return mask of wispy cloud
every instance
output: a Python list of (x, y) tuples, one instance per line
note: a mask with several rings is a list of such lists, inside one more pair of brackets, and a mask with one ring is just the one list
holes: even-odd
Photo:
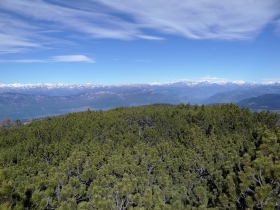
[(224, 78), (214, 77), (209, 75), (205, 75), (207, 76), (204, 76), (200, 78), (196, 79), (196, 81), (201, 81), (216, 82), (228, 82), (228, 79)]
[(249, 1), (243, 1), (239, 0), (235, 1), (211, 0), (187, 1), (182, 1), (178, 0), (172, 1), (164, 1), (156, 0), (152, 1), (144, 0), (136, 0), (132, 1), (128, 0), (124, 0), (121, 4), (113, 0), (105, 0), (105, 4), (110, 7), (129, 14), (135, 18), (140, 27), (153, 29), (160, 32), (178, 35), (194, 39), (249, 39), (257, 35), (265, 25), (269, 23), (280, 14), (280, 4), (274, 0), (269, 0), (265, 1), (261, 0)]
[(142, 39), (151, 40), (166, 40), (164, 38), (155, 36), (143, 35), (140, 35), (136, 36)]
[(280, 78), (264, 78), (266, 79), (262, 79), (261, 81), (266, 82), (280, 82)]
[(13, 53), (23, 51), (30, 48), (36, 48), (41, 47), (39, 43), (35, 42), (32, 39), (31, 31), (38, 29), (10, 15), (2, 14), (0, 12), (0, 52), (3, 53)]
[[(185, 37), (191, 39), (219, 39), (234, 40), (253, 39), (267, 24), (275, 22), (280, 13), (280, 5), (278, 1), (272, 0), (238, 0), (234, 1), (214, 0), (185, 1), (177, 0), (170, 1), (152, 0), (123, 0), (121, 4), (117, 1), (113, 0), (86, 0), (79, 2), (71, 0), (67, 1), (53, 0), (54, 1), (34, 0), (14, 0), (10, 1), (0, 1), (0, 53), (5, 53), (20, 52), (45, 47), (56, 44), (62, 43), (66, 44), (78, 42), (77, 38), (73, 38), (84, 34), (88, 39), (99, 38), (108, 38), (126, 40), (136, 39), (157, 40), (164, 40), (164, 34), (171, 34)], [(56, 33), (60, 33), (64, 35), (63, 39), (57, 38)]]
[(36, 63), (53, 62), (81, 62), (90, 63), (94, 63), (96, 62), (92, 59), (84, 55), (65, 55), (61, 56), (55, 56), (50, 59), (44, 59), (40, 60), (36, 59), (25, 59), (7, 60), (0, 60), (0, 63)]
[[(45, 26), (43, 24), (39, 24), (36, 20), (32, 23), (29, 19), (23, 18), (21, 19), (18, 15), (14, 15), (3, 13), (2, 14), (0, 10), (0, 54), (7, 53), (16, 53), (30, 51), (30, 50), (46, 48), (57, 46), (66, 45), (75, 45), (73, 41), (69, 40), (64, 40), (57, 38), (54, 34), (61, 32), (61, 31), (55, 29), (51, 29), (51, 27)], [(0, 9), (2, 4), (4, 2), (0, 2)]]
[(94, 63), (96, 62), (92, 59), (87, 57), (88, 56), (82, 55), (67, 55), (63, 56), (57, 56), (53, 57), (52, 61), (57, 62), (81, 62)]
[(15, 60), (10, 59), (8, 60), (0, 60), (0, 63), (39, 63), (50, 62), (46, 60), (28, 59), (13, 59)]
[(173, 80), (173, 82), (182, 82), (186, 81), (195, 82), (206, 82), (204, 81), (209, 82), (229, 82), (230, 80), (226, 78), (223, 78), (207, 75), (204, 76), (199, 78), (185, 78)]

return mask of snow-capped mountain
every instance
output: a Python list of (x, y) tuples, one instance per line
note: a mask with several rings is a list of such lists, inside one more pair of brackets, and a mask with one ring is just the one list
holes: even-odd
[(88, 108), (93, 109), (108, 109), (121, 106), (136, 106), (157, 103), (179, 104), (179, 103), (202, 104), (229, 103), (235, 103), (244, 99), (257, 96), (264, 94), (280, 94), (280, 83), (250, 83), (241, 81), (227, 82), (195, 81), (181, 81), (179, 82), (140, 84), (115, 85), (105, 86), (93, 84), (12, 84), (7, 85), (0, 83), (0, 120), (7, 116), (14, 119), (21, 118), (34, 118), (40, 116), (64, 114), (68, 112), (84, 110)]
[[(247, 87), (267, 85), (268, 84), (256, 83), (251, 83), (240, 81), (226, 82), (220, 81), (222, 82), (200, 81), (182, 81), (178, 82), (159, 83), (139, 84), (134, 84), (112, 85), (107, 86), (88, 83), (86, 84), (64, 84), (60, 83), (56, 84), (45, 83), (33, 84), (21, 84), (17, 83), (11, 84), (0, 84), (0, 93), (11, 92), (27, 94), (41, 94), (53, 96), (70, 95), (86, 92), (105, 90), (109, 90), (120, 91), (137, 88), (144, 88), (148, 87), (153, 88), (160, 88), (175, 87), (179, 88), (196, 87), (202, 87), (206, 86), (211, 88), (222, 87), (221, 90), (225, 88), (225, 90), (231, 90), (237, 88), (242, 88)], [(279, 86), (280, 83), (272, 83), (268, 85), (278, 84)]]

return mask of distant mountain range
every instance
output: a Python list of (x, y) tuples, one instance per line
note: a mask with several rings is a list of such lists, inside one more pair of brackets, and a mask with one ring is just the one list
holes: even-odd
[(132, 91), (150, 88), (158, 92), (173, 91), (177, 93), (181, 93), (182, 95), (190, 97), (191, 100), (200, 101), (207, 98), (216, 93), (223, 91), (230, 91), (238, 89), (245, 89), (249, 88), (275, 84), (280, 86), (280, 83), (264, 84), (256, 83), (234, 82), (174, 82), (159, 84), (161, 83), (143, 84), (138, 84), (116, 85), (105, 86), (93, 84), (77, 84), (73, 85), (61, 84), (11, 84), (7, 85), (3, 84), (0, 84), (0, 94), (3, 93), (10, 92), (28, 94), (33, 94), (53, 96), (65, 96), (79, 94), (85, 92), (96, 92), (105, 91), (118, 92)]
[(85, 110), (89, 108), (95, 110), (105, 110), (122, 106), (136, 106), (157, 103), (172, 103), (176, 104), (180, 102), (171, 94), (164, 94), (156, 93), (150, 89), (142, 89), (139, 91), (134, 91), (119, 93), (105, 91), (84, 93), (68, 96), (54, 96), (36, 95), (32, 95), (17, 93), (8, 93), (0, 94), (0, 118), (9, 117), (14, 119), (21, 118), (31, 118), (65, 114), (65, 113)]
[(248, 98), (259, 96), (265, 94), (280, 94), (280, 85), (278, 84), (270, 84), (272, 85), (253, 86), (250, 88), (238, 89), (227, 91), (225, 91), (219, 92), (202, 101), (203, 104), (222, 103), (235, 103)]
[(276, 110), (280, 110), (280, 94), (266, 94), (246, 99), (243, 100), (237, 103), (240, 107), (244, 107), (246, 108), (258, 110), (259, 109)]
[[(175, 104), (182, 103), (198, 104), (233, 103), (237, 103), (241, 106), (250, 107), (238, 103), (245, 99), (256, 97), (265, 94), (280, 94), (280, 83), (271, 83), (267, 84), (238, 82), (219, 83), (209, 82), (173, 82), (175, 83), (155, 84), (141, 84), (119, 85), (105, 86), (90, 84), (79, 85), (49, 84), (32, 84), (24, 85), (18, 84), (6, 85), (0, 84), (0, 119), (7, 117), (14, 119), (34, 118), (48, 116), (65, 114), (69, 112), (80, 111), (88, 109), (98, 110), (100, 109), (105, 110), (121, 106), (136, 106), (159, 103)], [(255, 103), (254, 109), (258, 106), (262, 106)], [(267, 109), (271, 109), (270, 105)], [(270, 99), (273, 100), (273, 95)], [(266, 105), (263, 106), (265, 110)]]

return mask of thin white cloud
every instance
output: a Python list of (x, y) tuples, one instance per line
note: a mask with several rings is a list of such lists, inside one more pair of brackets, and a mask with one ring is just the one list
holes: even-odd
[(53, 57), (52, 61), (57, 62), (81, 62), (94, 63), (96, 62), (92, 59), (87, 57), (88, 56), (82, 55), (66, 55), (62, 56), (57, 56)]
[(143, 35), (140, 35), (136, 36), (142, 39), (151, 40), (166, 40), (164, 38), (155, 36)]
[[(123, 0), (122, 3), (114, 0), (86, 0), (78, 2), (71, 0), (67, 1), (55, 0), (51, 1), (37, 0), (13, 0), (11, 1), (0, 1), (0, 53), (6, 53), (19, 52), (62, 44), (78, 43), (78, 38), (74, 38), (82, 35), (88, 39), (99, 38), (108, 38), (126, 40), (136, 39), (157, 40), (164, 40), (164, 34), (171, 34), (185, 37), (191, 39), (214, 39), (237, 40), (251, 39), (258, 35), (267, 24), (274, 23), (277, 25), (276, 17), (280, 15), (280, 5), (278, 0), (238, 0), (234, 1), (216, 0), (203, 0), (189, 1), (175, 0), (171, 1), (153, 0)], [(63, 39), (56, 36), (57, 32), (63, 34)]]
[(199, 78), (195, 78), (189, 79), (191, 78), (187, 78), (183, 79), (185, 78), (177, 79), (173, 80), (173, 82), (186, 82), (184, 81), (193, 82), (229, 82), (230, 80), (226, 78), (223, 78), (207, 75), (204, 76)]
[(0, 63), (37, 63), (50, 62), (46, 60), (45, 60), (29, 59), (17, 59), (13, 60), (0, 60)]
[(225, 78), (214, 77), (209, 75), (205, 75), (207, 76), (204, 76), (195, 80), (196, 81), (200, 81), (215, 82), (228, 82), (229, 80)]
[(262, 79), (261, 81), (266, 82), (280, 82), (280, 78), (264, 78), (266, 79)]
[(33, 27), (25, 23), (24, 22), (9, 15), (3, 14), (0, 13), (0, 53), (12, 53), (24, 51), (26, 49), (32, 48), (36, 48), (40, 47), (40, 44), (33, 41), (32, 42), (30, 30), (31, 31), (36, 29), (36, 27)]
[(41, 60), (29, 59), (21, 59), (17, 60), (14, 60), (14, 62), (21, 63), (38, 63), (49, 62), (45, 60)]
[(132, 1), (128, 0), (123, 0), (121, 4), (113, 0), (104, 0), (106, 5), (122, 12), (130, 14), (144, 27), (167, 33), (184, 36), (185, 37), (195, 39), (248, 39), (254, 37), (264, 26), (272, 21), (276, 16), (280, 14), (280, 3), (274, 0), (239, 0), (235, 1), (213, 0), (183, 1), (177, 0), (171, 1), (151, 0), (136, 0)]
[[(0, 12), (0, 54), (7, 53), (15, 53), (24, 52), (40, 48), (40, 49), (45, 48), (50, 48), (47, 46), (62, 45), (70, 45), (75, 43), (67, 40), (58, 39), (52, 34), (60, 32), (59, 30), (54, 30), (46, 28), (43, 25), (39, 24), (35, 21), (35, 23), (31, 23), (30, 21), (25, 21), (18, 17), (10, 14), (5, 14)], [(0, 2), (0, 8), (2, 3)]]
[(43, 60), (35, 59), (25, 59), (7, 60), (0, 60), (0, 63), (39, 63), (61, 62), (81, 62), (90, 63), (94, 63), (96, 62), (92, 59), (84, 55), (65, 55), (61, 56), (55, 56), (50, 59), (41, 59)]

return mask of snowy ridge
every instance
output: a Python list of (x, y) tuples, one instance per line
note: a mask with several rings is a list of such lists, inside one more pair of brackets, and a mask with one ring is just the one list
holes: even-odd
[(254, 82), (234, 81), (230, 82), (222, 81), (175, 81), (177, 82), (172, 82), (160, 83), (156, 82), (144, 84), (126, 84), (104, 85), (99, 85), (90, 83), (82, 84), (67, 84), (59, 83), (55, 84), (47, 83), (29, 84), (31, 83), (25, 84), (16, 83), (10, 84), (0, 84), (0, 88), (15, 89), (31, 89), (35, 88), (54, 89), (76, 89), (87, 88), (108, 87), (140, 87), (145, 85), (154, 86), (161, 86), (182, 85), (189, 86), (210, 85), (241, 85), (239, 86), (247, 85), (251, 86), (258, 85), (280, 85), (280, 83), (278, 82), (258, 82), (260, 83)]
[(87, 87), (91, 88), (96, 87), (102, 87), (101, 85), (91, 84), (92, 83), (80, 84), (65, 84), (59, 83), (55, 84), (47, 83), (30, 84), (25, 84), (16, 83), (12, 84), (0, 84), (0, 88), (78, 88)]
[(52, 84), (48, 83), (42, 84), (0, 84), (0, 119), (8, 116), (14, 119), (27, 118), (32, 118), (40, 116), (53, 115), (60, 115), (73, 110), (81, 110), (86, 107), (95, 110), (105, 110), (116, 107), (123, 106), (136, 106), (159, 103), (172, 104), (186, 103), (194, 104), (205, 104), (236, 103), (242, 100), (266, 94), (280, 94), (280, 82), (253, 83), (240, 81), (224, 82), (226, 81), (177, 81), (175, 82), (161, 83), (139, 84), (113, 85), (104, 86), (89, 83), (85, 84)]
[(180, 81), (172, 82), (160, 83), (156, 82), (152, 83), (149, 83), (149, 85), (156, 86), (167, 85), (171, 85), (180, 84), (189, 86), (206, 85), (253, 85), (271, 85), (275, 84), (276, 85), (280, 85), (280, 83), (278, 82), (246, 82), (238, 80), (239, 81), (226, 82), (228, 81), (204, 81), (198, 80), (200, 81)]

